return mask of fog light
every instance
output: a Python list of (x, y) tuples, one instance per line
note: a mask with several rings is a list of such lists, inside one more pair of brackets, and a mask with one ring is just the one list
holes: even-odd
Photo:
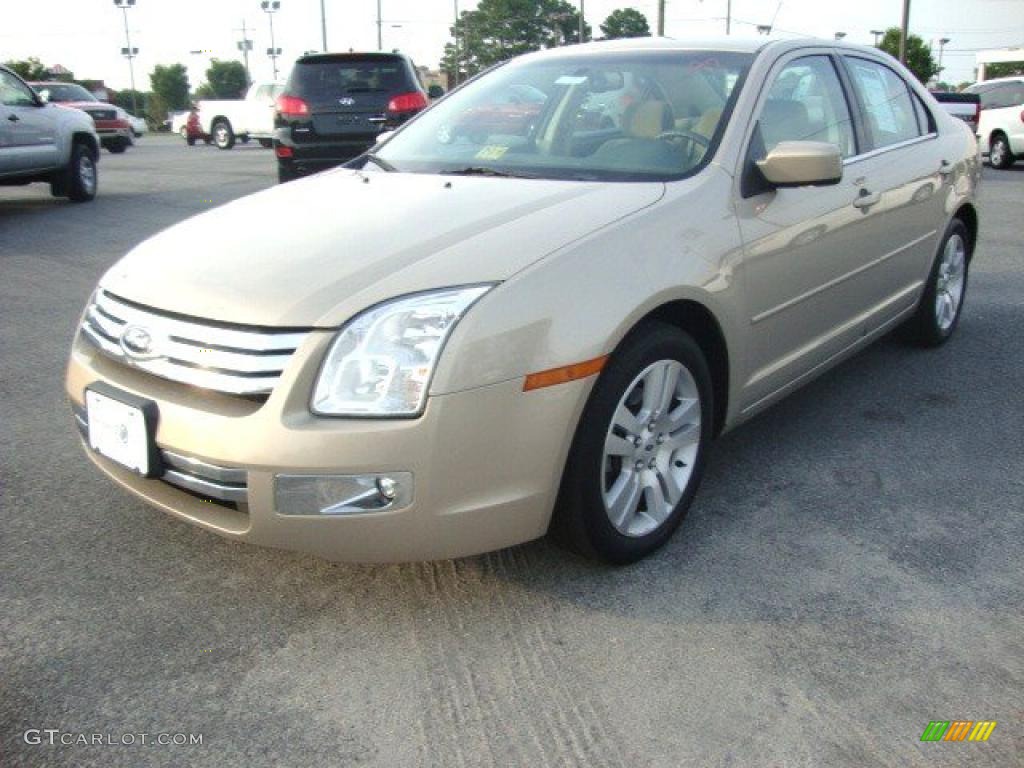
[(385, 474), (345, 475), (275, 475), (275, 506), (278, 514), (291, 516), (302, 515), (339, 516), (397, 510), (411, 505), (413, 497), (413, 475), (408, 472), (392, 472)]

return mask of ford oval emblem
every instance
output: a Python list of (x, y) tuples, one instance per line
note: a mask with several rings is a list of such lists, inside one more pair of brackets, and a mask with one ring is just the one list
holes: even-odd
[(339, 99), (339, 104), (343, 106), (351, 106), (355, 104), (355, 99), (350, 97), (344, 97)]
[(152, 334), (145, 328), (137, 325), (128, 325), (120, 336), (119, 343), (122, 349), (130, 357), (140, 360), (152, 359), (159, 356)]

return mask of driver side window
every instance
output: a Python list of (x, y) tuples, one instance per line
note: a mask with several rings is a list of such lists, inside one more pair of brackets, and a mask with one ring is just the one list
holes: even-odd
[(15, 107), (33, 106), (36, 102), (32, 94), (25, 85), (16, 78), (4, 71), (0, 71), (0, 101), (4, 106)]
[(763, 105), (758, 125), (763, 148), (762, 158), (782, 141), (815, 141), (831, 143), (838, 147), (844, 159), (857, 153), (850, 111), (831, 58), (821, 55), (797, 58), (787, 64), (774, 80)]

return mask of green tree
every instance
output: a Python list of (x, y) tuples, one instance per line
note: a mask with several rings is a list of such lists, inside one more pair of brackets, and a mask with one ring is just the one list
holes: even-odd
[(986, 79), (990, 79), (1020, 75), (1024, 75), (1024, 61), (1019, 62), (1013, 62), (993, 63), (985, 65), (985, 71)]
[[(130, 112), (133, 110), (133, 92), (130, 88), (113, 93), (111, 101), (116, 105)], [(134, 91), (134, 102), (141, 114), (136, 116), (144, 116), (146, 108), (147, 94), (140, 91)]]
[(9, 60), (4, 64), (24, 79), (30, 81), (38, 81), (48, 79), (47, 68), (37, 57), (30, 57), (24, 60)]
[(157, 65), (149, 76), (153, 93), (159, 95), (168, 110), (182, 110), (188, 108), (190, 101), (190, 88), (185, 66), (179, 63), (171, 65)]
[(206, 72), (207, 85), (213, 98), (224, 99), (232, 99), (241, 97), (248, 86), (247, 76), (243, 63), (236, 61), (221, 61), (214, 58)]
[(648, 20), (644, 14), (633, 8), (615, 9), (600, 26), (602, 32), (605, 38), (610, 39), (644, 37), (651, 36)]
[(148, 93), (146, 101), (146, 118), (150, 129), (155, 131), (163, 129), (163, 121), (168, 119), (168, 113), (171, 111), (163, 97), (156, 93)]
[[(908, 34), (906, 45), (906, 67), (924, 84), (926, 84), (940, 71), (929, 48), (920, 36)], [(878, 47), (894, 57), (898, 57), (899, 52), (900, 28), (892, 27), (887, 30)]]
[[(454, 43), (447, 44), (441, 63), (442, 70), (450, 74), (460, 71), (460, 78), (471, 76), (492, 65), (529, 52), (579, 42), (579, 18), (577, 9), (565, 0), (481, 0), (475, 10), (462, 12), (450, 33), (459, 40), (459, 59), (456, 63)], [(590, 28), (587, 24), (583, 35), (589, 39)]]

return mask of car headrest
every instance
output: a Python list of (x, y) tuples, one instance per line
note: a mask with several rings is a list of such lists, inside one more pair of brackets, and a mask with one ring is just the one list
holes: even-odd
[(633, 105), (629, 108), (624, 116), (624, 132), (632, 138), (652, 139), (673, 128), (674, 123), (670, 107), (665, 101), (648, 100)]

